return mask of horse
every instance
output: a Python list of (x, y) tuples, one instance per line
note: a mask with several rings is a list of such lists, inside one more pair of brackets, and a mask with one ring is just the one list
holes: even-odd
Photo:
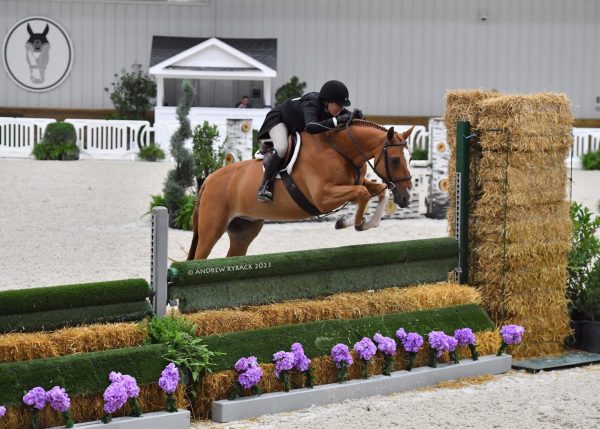
[(30, 79), (32, 83), (43, 83), (45, 78), (45, 73), (49, 59), (49, 54), (50, 44), (46, 36), (49, 31), (49, 25), (47, 24), (41, 33), (35, 33), (29, 24), (27, 24), (27, 31), (29, 35), (29, 38), (26, 43), (26, 58), (30, 73)]
[[(414, 127), (402, 133), (395, 133), (393, 126), (389, 129), (369, 121), (353, 119), (345, 126), (319, 134), (301, 133), (302, 142), (300, 151), (291, 176), (302, 193), (321, 213), (328, 213), (349, 202), (357, 204), (355, 217), (340, 217), (336, 223), (336, 229), (353, 226), (360, 232), (378, 226), (388, 199), (387, 187), (392, 190), (395, 203), (401, 207), (409, 206), (412, 181), (407, 161), (408, 145), (407, 140)], [(274, 202), (266, 203), (257, 200), (256, 195), (263, 173), (262, 161), (254, 159), (229, 164), (210, 174), (200, 188), (193, 216), (193, 237), (187, 259), (206, 259), (217, 242), (227, 230), (230, 241), (227, 257), (245, 255), (250, 244), (257, 237), (263, 226), (264, 220), (288, 221), (305, 219), (312, 216), (294, 201), (280, 179), (274, 182)], [(378, 204), (372, 216), (367, 221), (363, 216), (369, 200), (378, 196)], [(378, 183), (365, 178), (367, 162), (384, 183)]]

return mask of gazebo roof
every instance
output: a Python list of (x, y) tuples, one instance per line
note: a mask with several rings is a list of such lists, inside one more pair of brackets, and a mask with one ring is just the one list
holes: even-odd
[(153, 36), (150, 64), (150, 73), (157, 76), (179, 78), (232, 79), (261, 79), (276, 76), (277, 48), (277, 39), (246, 39), (224, 38), (198, 38)]

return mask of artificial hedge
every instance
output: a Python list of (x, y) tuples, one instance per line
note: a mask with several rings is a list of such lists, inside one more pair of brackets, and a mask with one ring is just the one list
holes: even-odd
[(443, 281), (447, 280), (448, 272), (457, 265), (457, 241), (452, 238), (433, 239), (351, 246), (326, 249), (174, 263), (171, 268), (171, 281), (169, 287), (169, 299), (179, 299), (179, 310), (185, 313), (208, 309), (260, 304), (329, 295), (345, 291), (360, 291)]
[(69, 394), (73, 396), (99, 392), (103, 392), (109, 384), (108, 376), (111, 371), (115, 371), (130, 375), (136, 378), (138, 385), (144, 385), (156, 383), (160, 376), (161, 372), (168, 363), (163, 357), (167, 349), (165, 345), (147, 345), (145, 346), (88, 353), (0, 364), (0, 378), (2, 385), (0, 392), (0, 404), (7, 405), (20, 404), (25, 391), (37, 386), (47, 389), (57, 385), (65, 388)]
[(458, 252), (457, 240), (450, 237), (440, 238), (348, 246), (300, 251), (203, 260), (179, 262), (174, 263), (171, 267), (176, 273), (173, 279), (177, 285), (195, 285), (204, 283), (276, 276), (286, 276), (303, 273), (361, 267), (369, 267), (374, 268), (381, 265), (450, 258), (457, 258)]
[(152, 292), (148, 282), (144, 279), (127, 279), (114, 281), (76, 284), (4, 291), (0, 292), (0, 315), (29, 313), (43, 311), (75, 308), (140, 301), (144, 301)]
[(201, 337), (209, 350), (221, 352), (226, 354), (216, 358), (214, 372), (232, 368), (239, 357), (254, 355), (261, 362), (271, 362), (273, 354), (280, 350), (288, 350), (294, 342), (301, 342), (308, 357), (329, 355), (333, 346), (341, 342), (351, 346), (365, 336), (372, 336), (377, 332), (393, 338), (396, 330), (402, 326), (407, 332), (417, 332), (424, 336), (433, 330), (441, 330), (452, 336), (456, 329), (468, 327), (475, 332), (492, 330), (496, 327), (483, 309), (475, 304), (464, 305), (423, 311), (397, 313), (380, 316), (348, 320), (328, 320), (256, 330)]
[(103, 305), (36, 312), (31, 313), (0, 315), (0, 333), (19, 332), (49, 331), (69, 326), (75, 326), (84, 324), (124, 322), (141, 320), (154, 314), (150, 302), (145, 300), (137, 302), (128, 302), (117, 304)]
[(356, 292), (394, 287), (410, 286), (420, 283), (431, 283), (447, 280), (448, 273), (456, 264), (455, 257), (439, 259), (371, 266), (299, 273), (294, 275), (266, 277), (182, 286), (174, 285), (169, 286), (169, 299), (179, 299), (179, 310), (183, 313), (189, 313), (207, 309), (224, 308), (272, 303), (297, 299), (306, 299), (329, 295), (340, 292)]

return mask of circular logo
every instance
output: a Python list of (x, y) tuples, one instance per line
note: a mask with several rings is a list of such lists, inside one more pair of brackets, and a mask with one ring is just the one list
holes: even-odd
[(71, 39), (61, 25), (48, 18), (35, 16), (26, 18), (20, 21), (11, 28), (4, 39), (2, 51), (4, 66), (11, 79), (19, 86), (29, 91), (36, 92), (43, 92), (51, 90), (59, 86), (66, 78), (70, 72), (73, 61), (73, 49)]

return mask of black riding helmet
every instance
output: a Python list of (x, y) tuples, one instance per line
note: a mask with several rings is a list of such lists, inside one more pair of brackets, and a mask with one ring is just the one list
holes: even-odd
[(337, 80), (330, 80), (325, 83), (322, 87), (319, 93), (319, 98), (323, 101), (331, 101), (339, 104), (346, 107), (351, 105), (349, 98), (349, 92), (345, 84)]

